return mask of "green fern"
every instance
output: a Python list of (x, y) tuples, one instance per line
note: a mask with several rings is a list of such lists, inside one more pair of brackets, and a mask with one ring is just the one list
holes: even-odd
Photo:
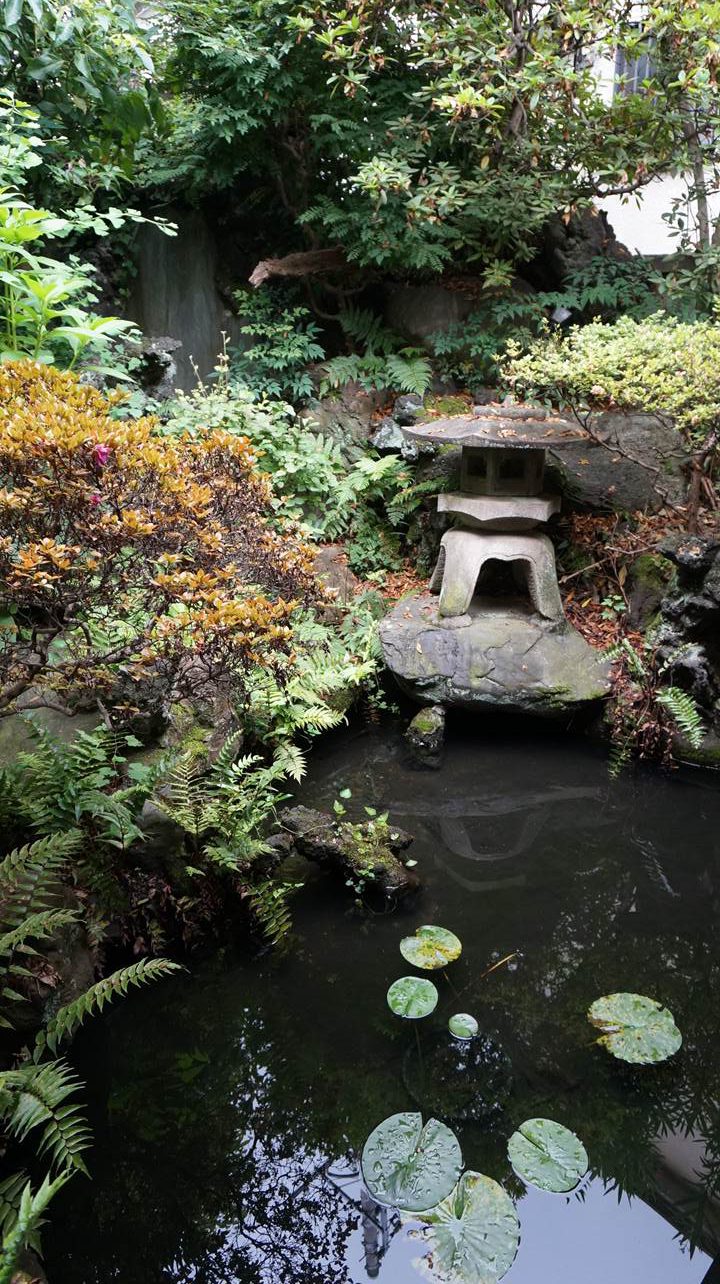
[(70, 857), (78, 851), (81, 837), (76, 830), (63, 834), (52, 834), (31, 844), (15, 849), (0, 862), (0, 921), (7, 930), (16, 927), (31, 914), (43, 912), (52, 907), (52, 901), (58, 889), (60, 875), (67, 866)]
[(377, 388), (391, 388), (401, 392), (411, 392), (422, 396), (430, 386), (432, 379), (432, 368), (428, 356), (420, 349), (406, 346), (401, 338), (383, 325), (381, 319), (368, 310), (350, 307), (341, 312), (339, 319), (346, 337), (355, 344), (361, 345), (362, 351), (337, 356), (325, 362), (325, 372), (320, 391), (321, 395), (348, 382), (357, 382), (368, 391)]
[(47, 1157), (52, 1171), (75, 1169), (88, 1173), (81, 1154), (89, 1145), (90, 1135), (83, 1113), (77, 1104), (68, 1104), (68, 1098), (77, 1092), (81, 1084), (65, 1061), (55, 1060), (39, 1065), (31, 1062), (17, 1069), (0, 1073), (0, 1111), (8, 1131), (21, 1143), (31, 1131), (42, 1127), (42, 1134), (36, 1153), (41, 1157)]
[(268, 879), (250, 890), (248, 899), (253, 915), (260, 926), (267, 943), (276, 948), (286, 940), (292, 929), (292, 921), (288, 901), (291, 896), (303, 883), (285, 882)]
[(181, 965), (165, 959), (144, 959), (117, 971), (96, 983), (77, 999), (59, 1009), (49, 1020), (44, 1030), (36, 1038), (36, 1059), (46, 1046), (54, 1053), (61, 1042), (72, 1037), (87, 1017), (101, 1012), (106, 1004), (121, 995), (126, 995), (131, 986), (140, 986), (183, 969)]
[(51, 1180), (48, 1175), (34, 1194), (29, 1181), (24, 1187), (20, 1195), (14, 1220), (4, 1232), (2, 1242), (2, 1256), (0, 1262), (0, 1284), (11, 1284), (18, 1259), (24, 1247), (34, 1239), (49, 1203), (70, 1177), (70, 1172), (63, 1172)]
[(680, 733), (685, 736), (692, 749), (700, 749), (705, 735), (705, 729), (696, 702), (690, 694), (675, 686), (666, 686), (657, 692), (656, 698), (670, 716)]
[(27, 825), (44, 835), (84, 826), (90, 829), (94, 840), (123, 850), (143, 836), (135, 823), (135, 816), (142, 802), (152, 791), (155, 778), (165, 764), (159, 763), (152, 770), (144, 768), (140, 779), (124, 787), (125, 747), (137, 747), (139, 742), (104, 727), (77, 734), (71, 743), (61, 741), (32, 719), (27, 720), (36, 746), (33, 750), (19, 754), (14, 764), (7, 769), (2, 784), (2, 793), (13, 795), (17, 815)]
[(32, 975), (18, 958), (36, 953), (31, 941), (38, 943), (77, 919), (74, 911), (55, 907), (53, 903), (60, 892), (60, 877), (72, 853), (77, 849), (79, 841), (77, 834), (51, 836), (13, 851), (0, 862), (0, 1026), (12, 1029), (13, 1023), (7, 1013), (8, 1005), (24, 1001), (24, 996), (16, 987), (15, 979)]
[(649, 676), (649, 671), (642, 653), (636, 649), (627, 637), (622, 637), (619, 642), (607, 649), (604, 654), (606, 658), (612, 662), (622, 661), (627, 667), (628, 672), (637, 682), (644, 682)]
[(16, 954), (27, 956), (38, 953), (29, 941), (39, 942), (53, 935), (60, 929), (77, 921), (77, 912), (72, 910), (49, 910), (31, 915), (16, 927), (0, 935), (0, 1027), (13, 1028), (13, 1023), (5, 1014), (3, 1010), (8, 1003), (25, 1001), (25, 995), (15, 988), (11, 978), (22, 977), (33, 979), (33, 973), (15, 959)]
[[(16, 1223), (22, 1194), (30, 1178), (25, 1170), (20, 1170), (11, 1174), (0, 1182), (0, 1244), (2, 1244)], [(37, 1251), (39, 1247), (38, 1237), (29, 1240), (29, 1245)]]

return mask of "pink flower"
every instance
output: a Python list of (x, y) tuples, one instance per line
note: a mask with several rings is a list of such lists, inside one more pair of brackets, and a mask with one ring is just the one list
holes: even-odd
[(94, 446), (92, 453), (95, 463), (100, 467), (106, 465), (110, 458), (112, 453), (111, 447), (106, 444), (99, 443)]
[(99, 493), (94, 493), (90, 496), (89, 501), (91, 505), (96, 506), (101, 503), (101, 497)]

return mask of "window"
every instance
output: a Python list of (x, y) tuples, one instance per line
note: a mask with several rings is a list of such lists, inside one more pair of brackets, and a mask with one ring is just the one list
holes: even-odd
[(614, 86), (614, 95), (628, 96), (634, 94), (644, 93), (643, 82), (655, 74), (651, 56), (651, 49), (647, 47), (638, 58), (628, 58), (624, 50), (617, 49), (615, 59)]

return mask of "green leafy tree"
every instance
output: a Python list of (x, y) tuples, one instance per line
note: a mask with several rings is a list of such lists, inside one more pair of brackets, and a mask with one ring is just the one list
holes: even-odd
[(49, 179), (59, 191), (74, 194), (116, 188), (131, 171), (134, 148), (141, 135), (159, 118), (159, 101), (153, 78), (154, 67), (145, 31), (140, 27), (132, 0), (77, 0), (71, 5), (55, 0), (5, 0), (0, 25), (0, 77), (7, 92), (37, 111), (36, 133), (47, 142), (45, 188)]

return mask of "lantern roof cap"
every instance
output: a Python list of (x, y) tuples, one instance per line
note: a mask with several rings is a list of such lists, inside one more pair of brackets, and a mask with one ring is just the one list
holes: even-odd
[(581, 425), (566, 419), (546, 408), (514, 404), (480, 405), (467, 414), (438, 419), (403, 428), (405, 434), (411, 441), (438, 444), (510, 449), (556, 449), (564, 445), (586, 439), (588, 435)]

